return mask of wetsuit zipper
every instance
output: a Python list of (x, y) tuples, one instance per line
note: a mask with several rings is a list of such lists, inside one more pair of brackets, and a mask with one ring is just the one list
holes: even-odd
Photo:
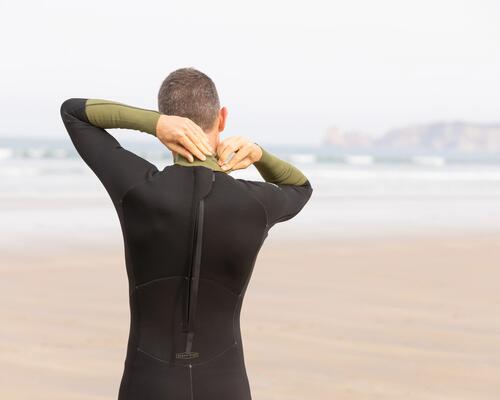
[[(195, 331), (195, 319), (200, 275), (201, 255), (203, 240), (203, 229), (205, 205), (204, 198), (201, 198), (197, 205), (197, 210), (195, 218), (195, 235), (194, 248), (191, 267), (188, 293), (187, 316), (187, 334), (184, 358), (195, 358), (199, 357), (199, 352), (192, 352), (192, 348)], [(215, 182), (215, 174), (212, 172), (212, 182)]]
[[(194, 331), (195, 315), (198, 292), (200, 271), (201, 256), (202, 238), (204, 214), (204, 200), (203, 198), (198, 202), (197, 211), (197, 219), (195, 233), (195, 242), (189, 287), (187, 327), (188, 332), (185, 353), (191, 353), (194, 336)], [(192, 356), (197, 356), (197, 353), (193, 353)]]

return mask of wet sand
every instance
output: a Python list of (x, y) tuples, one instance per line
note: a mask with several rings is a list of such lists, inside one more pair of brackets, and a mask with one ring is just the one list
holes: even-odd
[[(500, 391), (500, 234), (462, 234), (432, 237), (420, 235), (350, 238), (284, 236), (271, 232), (259, 255), (242, 309), (241, 323), (246, 365), (254, 400), (412, 399), (433, 400), (442, 399), (499, 400)], [(65, 237), (25, 238), (18, 246), (2, 248), (0, 291), (0, 398), (14, 400), (93, 400), (116, 399), (124, 361), (129, 324), (127, 286), (121, 237), (106, 240)]]

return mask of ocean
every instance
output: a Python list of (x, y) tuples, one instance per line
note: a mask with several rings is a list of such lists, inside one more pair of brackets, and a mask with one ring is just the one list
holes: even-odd
[[(299, 167), (310, 180), (314, 189), (313, 196), (301, 213), (290, 222), (276, 225), (272, 230), (279, 230), (284, 236), (315, 232), (331, 237), (417, 233), (441, 233), (498, 232), (500, 228), (500, 159), (492, 156), (487, 157), (477, 156), (471, 157), (429, 154), (342, 154), (323, 146), (297, 147), (268, 145), (265, 149)], [(0, 139), (0, 221), (0, 234), (4, 240), (21, 235), (57, 234), (71, 229), (76, 234), (88, 235), (94, 231), (97, 236), (118, 232), (118, 222), (108, 195), (96, 177), (75, 151), (69, 139), (65, 137), (60, 139)], [(122, 146), (136, 153), (156, 165), (160, 169), (172, 163), (170, 152), (159, 143), (120, 140)], [(230, 176), (243, 179), (262, 180), (256, 168), (233, 171)]]

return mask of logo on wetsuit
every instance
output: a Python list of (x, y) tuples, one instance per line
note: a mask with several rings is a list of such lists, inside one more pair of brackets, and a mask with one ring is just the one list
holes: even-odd
[(183, 352), (181, 353), (176, 353), (176, 358), (179, 359), (191, 359), (200, 357), (198, 352)]

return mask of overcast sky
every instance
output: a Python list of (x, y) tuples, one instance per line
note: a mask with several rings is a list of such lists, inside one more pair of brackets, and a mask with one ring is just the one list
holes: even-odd
[(474, 122), (500, 121), (500, 8), (498, 0), (429, 0), (269, 1), (132, 1), (40, 1), (0, 0), (1, 68), (1, 136), (60, 136), (65, 134), (59, 115), (59, 104), (68, 97), (89, 97), (109, 99), (156, 110), (156, 94), (162, 80), (174, 69), (189, 66), (199, 69), (211, 77), (217, 85), (221, 101), (229, 110), (228, 124), (222, 136), (241, 135), (266, 143), (304, 143), (319, 144), (327, 128), (333, 125), (345, 130), (356, 130), (379, 135), (391, 128), (409, 124), (458, 119)]

